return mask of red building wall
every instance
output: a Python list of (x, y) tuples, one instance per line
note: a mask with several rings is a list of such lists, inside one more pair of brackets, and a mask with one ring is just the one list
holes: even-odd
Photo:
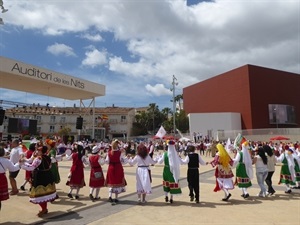
[(237, 112), (241, 113), (242, 122), (242, 129), (271, 128), (275, 126), (269, 124), (268, 104), (282, 104), (291, 105), (295, 107), (297, 115), (296, 115), (298, 127), (300, 127), (300, 92), (296, 93), (300, 86), (300, 75), (276, 70), (250, 65), (246, 65), (241, 67), (192, 85), (183, 89), (184, 110), (188, 113), (230, 112)]

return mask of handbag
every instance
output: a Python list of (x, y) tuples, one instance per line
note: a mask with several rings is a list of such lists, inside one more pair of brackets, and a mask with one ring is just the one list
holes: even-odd
[(95, 179), (96, 177), (98, 179), (102, 177), (102, 172), (94, 172)]

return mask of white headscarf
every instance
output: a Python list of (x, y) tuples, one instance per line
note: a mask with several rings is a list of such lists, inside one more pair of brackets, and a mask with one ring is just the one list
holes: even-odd
[(246, 172), (248, 176), (251, 179), (249, 180), (253, 179), (253, 170), (252, 161), (249, 151), (249, 147), (248, 142), (244, 142), (242, 145), (243, 159), (243, 163), (244, 163), (246, 168)]
[(170, 170), (173, 175), (173, 177), (175, 181), (175, 183), (178, 183), (180, 176), (180, 160), (175, 148), (175, 142), (173, 141), (169, 141), (168, 146), (168, 155)]

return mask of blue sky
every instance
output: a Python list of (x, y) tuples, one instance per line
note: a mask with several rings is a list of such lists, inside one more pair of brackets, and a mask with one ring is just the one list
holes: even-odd
[[(262, 1), (230, 0), (203, 1), (197, 0), (100, 0), (94, 1), (62, 0), (58, 1), (22, 0), (18, 1), (4, 0), (4, 5), (9, 11), (0, 15), (5, 24), (0, 26), (0, 55), (13, 59), (102, 84), (106, 86), (106, 96), (97, 98), (96, 105), (100, 107), (110, 106), (131, 107), (147, 106), (151, 103), (156, 103), (160, 109), (167, 107), (172, 108), (172, 92), (170, 91), (173, 74), (177, 79), (176, 94), (182, 94), (183, 88), (246, 64), (252, 64), (296, 73), (300, 73), (300, 0), (266, 0)], [(59, 106), (72, 106), (80, 101), (71, 101), (19, 92), (0, 88), (0, 99), (29, 103), (36, 102)]]

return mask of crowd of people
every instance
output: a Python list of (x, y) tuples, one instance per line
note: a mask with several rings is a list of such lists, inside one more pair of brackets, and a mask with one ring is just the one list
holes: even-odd
[[(20, 189), (25, 191), (25, 185), (29, 184), (29, 201), (40, 206), (41, 210), (36, 214), (40, 217), (48, 213), (47, 203), (52, 202), (59, 198), (56, 189), (56, 185), (61, 182), (58, 163), (63, 158), (72, 162), (66, 183), (69, 187), (68, 198), (79, 199), (79, 192), (85, 186), (84, 167), (90, 167), (89, 182), (89, 198), (93, 201), (99, 200), (100, 189), (104, 187), (108, 188), (108, 200), (113, 206), (119, 202), (119, 194), (126, 192), (127, 185), (123, 165), (128, 164), (136, 167), (136, 190), (138, 203), (146, 203), (146, 196), (152, 193), (151, 182), (152, 184), (151, 166), (157, 164), (164, 164), (162, 174), (164, 197), (165, 202), (174, 203), (174, 196), (183, 193), (179, 184), (180, 176), (180, 166), (187, 164), (187, 178), (190, 202), (200, 203), (199, 188), (199, 166), (211, 165), (215, 170), (216, 183), (213, 192), (224, 191), (224, 196), (221, 201), (228, 201), (233, 195), (229, 192), (237, 186), (241, 191), (241, 197), (245, 199), (249, 197), (248, 188), (252, 186), (252, 180), (254, 176), (253, 168), (255, 168), (257, 183), (261, 191), (257, 194), (260, 198), (275, 195), (275, 190), (272, 185), (272, 177), (274, 173), (276, 163), (280, 163), (281, 167), (279, 184), (284, 184), (286, 188), (285, 193), (290, 194), (293, 188), (300, 189), (300, 152), (298, 143), (281, 144), (275, 147), (272, 143), (249, 142), (243, 138), (238, 138), (231, 144), (214, 141), (209, 145), (213, 150), (206, 161), (200, 156), (204, 154), (199, 146), (202, 142), (191, 142), (182, 143), (173, 140), (169, 140), (162, 143), (149, 141), (136, 143), (114, 140), (108, 143), (100, 142), (89, 143), (84, 141), (80, 141), (67, 145), (62, 144), (60, 140), (49, 138), (45, 140), (33, 140), (27, 151), (23, 150), (20, 140), (15, 139), (9, 145), (2, 143), (0, 147), (0, 211), (2, 201), (9, 199), (9, 195), (17, 195), (19, 191), (15, 180), (21, 170), (25, 170), (25, 179)], [(9, 180), (11, 188), (9, 193), (7, 178), (5, 172), (9, 170)], [(106, 164), (107, 171), (105, 176), (101, 167)], [(163, 151), (159, 151), (160, 147), (161, 144)], [(63, 146), (65, 151), (59, 150)], [(235, 167), (235, 175), (233, 170)]]

